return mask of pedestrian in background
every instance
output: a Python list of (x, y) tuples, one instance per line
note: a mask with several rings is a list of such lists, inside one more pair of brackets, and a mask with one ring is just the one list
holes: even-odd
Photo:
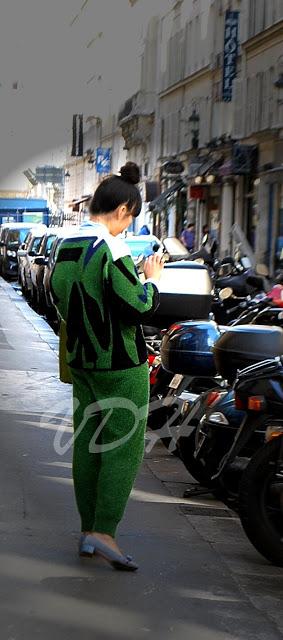
[(187, 225), (187, 226), (183, 231), (181, 235), (181, 240), (184, 245), (187, 249), (189, 251), (193, 251), (195, 246), (195, 224), (191, 223)]
[(206, 223), (202, 228), (202, 245), (211, 256), (213, 260), (217, 251), (218, 245), (216, 238), (212, 234), (209, 229), (209, 227)]
[(90, 219), (81, 225), (80, 232), (62, 242), (51, 279), (53, 299), (60, 315), (66, 323), (67, 343), (67, 360), (73, 380), (74, 410), (74, 437), (73, 474), (75, 493), (81, 520), (81, 534), (79, 554), (83, 556), (101, 555), (117, 569), (136, 570), (137, 566), (130, 557), (121, 552), (115, 539), (117, 527), (123, 515), (144, 451), (144, 437), (147, 418), (149, 395), (149, 376), (146, 347), (141, 326), (145, 323), (157, 307), (159, 298), (157, 283), (163, 268), (163, 258), (155, 253), (145, 261), (144, 271), (146, 279), (144, 286), (139, 280), (127, 245), (117, 236), (126, 229), (139, 214), (141, 209), (141, 195), (136, 185), (139, 180), (139, 170), (136, 164), (129, 162), (121, 170), (121, 174), (106, 178), (98, 187), (90, 204)]

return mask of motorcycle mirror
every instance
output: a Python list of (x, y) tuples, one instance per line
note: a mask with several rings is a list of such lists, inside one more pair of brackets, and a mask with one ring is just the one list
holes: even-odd
[(173, 257), (176, 256), (181, 256), (185, 259), (188, 255), (188, 251), (180, 241), (178, 238), (172, 237), (168, 237), (163, 240), (163, 245), (165, 249), (165, 250), (169, 255)]
[(222, 264), (219, 269), (218, 274), (221, 277), (227, 277), (231, 275), (233, 271), (233, 268), (232, 264), (228, 263), (226, 264)]
[(250, 269), (252, 266), (252, 264), (248, 256), (243, 256), (240, 258), (240, 262), (244, 269)]
[(203, 246), (207, 243), (208, 239), (208, 234), (206, 234), (203, 236), (202, 243)]
[(268, 267), (264, 264), (257, 264), (255, 268), (256, 273), (259, 275), (266, 277), (268, 277), (269, 273)]
[(230, 287), (225, 287), (225, 288), (220, 290), (219, 295), (220, 300), (223, 301), (229, 298), (233, 295), (233, 289)]

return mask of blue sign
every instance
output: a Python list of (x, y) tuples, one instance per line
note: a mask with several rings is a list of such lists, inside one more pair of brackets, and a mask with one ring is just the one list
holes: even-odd
[(225, 16), (224, 44), (223, 67), (223, 90), (222, 97), (223, 101), (228, 102), (232, 101), (232, 93), (233, 81), (236, 75), (237, 67), (238, 45), (239, 19), (239, 11), (231, 11), (227, 10)]
[(96, 149), (96, 170), (98, 174), (106, 173), (106, 174), (110, 173), (111, 169), (111, 148), (106, 148), (100, 147)]

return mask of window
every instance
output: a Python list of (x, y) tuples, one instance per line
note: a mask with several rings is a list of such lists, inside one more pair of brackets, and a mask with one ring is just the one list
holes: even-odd
[(7, 244), (21, 244), (27, 240), (27, 235), (30, 236), (30, 234), (28, 234), (29, 230), (27, 227), (27, 229), (21, 228), (23, 229), (16, 229), (8, 231)]

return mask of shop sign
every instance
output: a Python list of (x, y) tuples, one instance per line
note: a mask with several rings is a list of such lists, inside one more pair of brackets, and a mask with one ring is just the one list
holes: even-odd
[(238, 45), (239, 17), (239, 11), (231, 11), (227, 10), (225, 16), (224, 43), (223, 66), (223, 90), (222, 95), (223, 101), (228, 102), (232, 101), (232, 93), (233, 81), (236, 75), (237, 67)]
[(205, 200), (205, 195), (204, 188), (200, 186), (196, 186), (194, 185), (190, 187), (190, 198), (195, 199)]

